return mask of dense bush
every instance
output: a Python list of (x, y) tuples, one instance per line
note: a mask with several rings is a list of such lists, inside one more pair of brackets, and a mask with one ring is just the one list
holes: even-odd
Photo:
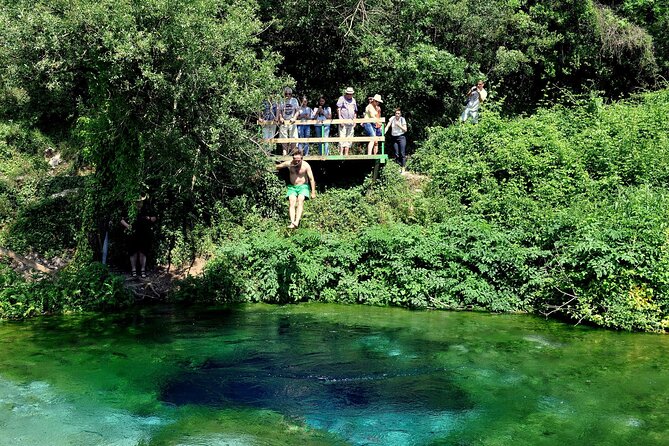
[(617, 196), (595, 201), (579, 202), (566, 209), (558, 211), (542, 230), (543, 243), (551, 245), (552, 256), (546, 266), (550, 274), (554, 292), (546, 294), (543, 305), (554, 304), (575, 320), (583, 320), (609, 327), (658, 331), (669, 329), (669, 191), (652, 189), (644, 186), (629, 188)]
[(541, 271), (533, 267), (544, 254), (538, 249), (521, 247), (495, 227), (481, 221), (455, 218), (439, 225), (424, 227), (401, 224), (368, 227), (357, 233), (342, 233), (325, 235), (318, 231), (304, 230), (292, 237), (273, 232), (257, 232), (221, 245), (217, 259), (209, 264), (204, 277), (185, 282), (178, 295), (180, 299), (196, 298), (201, 300), (295, 302), (312, 300), (402, 306), (412, 308), (483, 308), (495, 311), (527, 311), (541, 279)]
[(95, 263), (85, 266), (68, 268), (60, 272), (55, 277), (36, 277), (31, 280), (27, 280), (13, 271), (9, 267), (0, 264), (0, 319), (18, 319), (47, 314), (52, 314), (73, 311), (98, 310), (108, 310), (121, 308), (130, 304), (133, 300), (132, 296), (124, 285), (124, 278), (111, 274), (103, 264)]
[(76, 248), (77, 242), (77, 235), (81, 227), (81, 219), (79, 197), (64, 197), (48, 198), (29, 205), (20, 210), (3, 235), (5, 246), (20, 252), (34, 251), (48, 257), (63, 250)]
[(669, 327), (669, 297), (665, 275), (669, 198), (669, 125), (664, 118), (669, 112), (669, 89), (633, 98), (626, 102), (605, 106), (593, 98), (577, 107), (543, 110), (530, 118), (506, 120), (490, 113), (479, 125), (432, 129), (430, 138), (413, 159), (412, 167), (432, 177), (426, 195), (434, 200), (444, 199), (457, 204), (458, 213), (478, 216), (511, 232), (523, 246), (534, 246), (551, 253), (544, 267), (551, 286), (545, 287), (535, 305), (538, 310), (562, 312), (573, 318), (607, 326), (658, 331)]

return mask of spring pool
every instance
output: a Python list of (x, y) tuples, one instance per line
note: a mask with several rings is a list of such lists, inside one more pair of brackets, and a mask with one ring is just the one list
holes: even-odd
[(219, 307), (159, 307), (117, 315), (89, 314), (0, 323), (0, 446), (31, 445), (148, 445), (552, 445), (579, 444), (664, 446), (669, 444), (669, 337), (656, 335), (623, 333), (570, 325), (531, 316), (449, 312), (415, 312), (399, 309), (318, 304), (271, 306), (261, 304)]

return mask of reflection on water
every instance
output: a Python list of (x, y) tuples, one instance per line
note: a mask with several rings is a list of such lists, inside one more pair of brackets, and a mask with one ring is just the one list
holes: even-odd
[(505, 316), (470, 313), (419, 312), (391, 309), (310, 304), (284, 307), (259, 305), (202, 309), (157, 308), (132, 314), (107, 317), (91, 315), (0, 324), (0, 445), (282, 445), (561, 445), (568, 444), (669, 445), (669, 339), (661, 336), (620, 333), (566, 325), (528, 316)]

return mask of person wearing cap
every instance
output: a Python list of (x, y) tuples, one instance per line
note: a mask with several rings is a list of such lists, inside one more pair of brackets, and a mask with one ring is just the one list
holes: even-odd
[[(380, 95), (378, 93), (373, 97), (369, 98), (370, 100), (365, 110), (365, 118), (374, 118), (378, 121), (371, 123), (364, 123), (364, 128), (367, 135), (371, 137), (382, 136), (381, 131), (381, 125), (380, 121), (381, 111), (379, 104), (383, 102)], [(370, 141), (368, 144), (368, 155), (377, 154), (378, 152), (378, 141)]]
[[(352, 87), (348, 87), (342, 96), (337, 100), (337, 111), (339, 119), (349, 119), (354, 120), (357, 116), (358, 109), (356, 101), (353, 97), (354, 91)], [(355, 122), (352, 121), (350, 124), (339, 124), (339, 136), (343, 138), (354, 137)], [(344, 141), (340, 143), (340, 155), (349, 155), (349, 151), (351, 146), (351, 141)]]
[[(278, 112), (278, 120), (280, 125), (279, 130), (279, 137), (297, 139), (298, 137), (298, 130), (295, 121), (297, 117), (297, 111), (299, 107), (298, 101), (293, 97), (293, 93), (291, 87), (286, 87), (284, 90), (284, 100), (279, 103)], [(285, 156), (293, 152), (296, 148), (296, 143), (282, 143), (283, 155)]]
[(466, 122), (471, 117), (473, 124), (478, 122), (480, 104), (486, 100), (487, 96), (487, 92), (484, 88), (484, 84), (483, 80), (478, 80), (477, 85), (470, 88), (466, 94), (467, 102), (466, 106), (460, 118), (462, 122)]

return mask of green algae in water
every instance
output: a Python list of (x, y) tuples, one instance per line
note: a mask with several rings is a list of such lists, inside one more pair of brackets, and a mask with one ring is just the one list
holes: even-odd
[(469, 313), (417, 312), (395, 309), (310, 304), (284, 307), (259, 305), (194, 309), (163, 308), (117, 316), (85, 315), (0, 324), (0, 446), (20, 444), (43, 445), (213, 445), (217, 444), (254, 445), (363, 445), (501, 445), (626, 444), (669, 445), (669, 414), (668, 339), (662, 336), (622, 333), (570, 326), (533, 317)]

